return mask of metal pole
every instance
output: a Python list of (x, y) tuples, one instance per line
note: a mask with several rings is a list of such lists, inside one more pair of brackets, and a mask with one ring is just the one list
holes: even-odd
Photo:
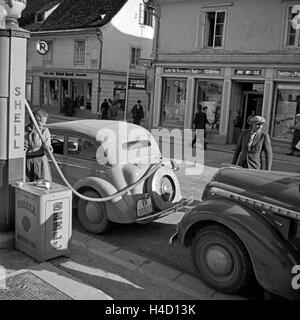
[(125, 108), (124, 109), (124, 121), (126, 121), (126, 118), (128, 106), (129, 88), (129, 74), (130, 64), (130, 60), (129, 60), (127, 73), (126, 90)]
[(96, 30), (97, 37), (99, 41), (100, 45), (99, 52), (99, 59), (98, 76), (98, 83), (97, 100), (97, 113), (100, 112), (100, 107), (101, 89), (101, 78), (102, 60), (102, 54), (103, 42), (101, 38), (102, 34), (100, 30), (98, 30), (100, 29)]

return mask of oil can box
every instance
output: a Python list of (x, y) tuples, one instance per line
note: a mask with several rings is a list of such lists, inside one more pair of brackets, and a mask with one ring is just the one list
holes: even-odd
[(15, 187), (15, 247), (20, 250), (39, 261), (44, 261), (68, 253), (72, 230), (72, 191), (64, 186), (55, 183), (51, 183), (51, 188), (47, 189), (37, 186), (33, 183), (28, 183)]

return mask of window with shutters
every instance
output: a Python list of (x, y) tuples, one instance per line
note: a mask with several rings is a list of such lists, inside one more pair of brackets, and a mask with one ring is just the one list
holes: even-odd
[(153, 24), (153, 11), (155, 11), (151, 8), (146, 9), (146, 7), (142, 2), (139, 7), (139, 23), (142, 25), (151, 26), (152, 28)]
[(136, 48), (132, 47), (131, 50), (131, 57), (130, 64), (133, 65), (137, 65), (141, 55), (141, 50), (140, 48)]
[(74, 63), (77, 64), (84, 64), (85, 60), (85, 40), (75, 40), (74, 57)]

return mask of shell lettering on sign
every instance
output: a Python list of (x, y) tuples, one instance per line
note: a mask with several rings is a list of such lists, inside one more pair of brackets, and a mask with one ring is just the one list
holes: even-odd
[(46, 55), (48, 53), (49, 49), (49, 47), (46, 41), (40, 40), (38, 41), (37, 41), (36, 45), (36, 49), (38, 53), (42, 55)]

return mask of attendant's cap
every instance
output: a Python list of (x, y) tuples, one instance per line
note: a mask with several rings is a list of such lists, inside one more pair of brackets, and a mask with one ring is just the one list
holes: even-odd
[(265, 118), (264, 118), (260, 116), (255, 116), (251, 118), (250, 121), (251, 125), (253, 123), (264, 124), (266, 122)]

